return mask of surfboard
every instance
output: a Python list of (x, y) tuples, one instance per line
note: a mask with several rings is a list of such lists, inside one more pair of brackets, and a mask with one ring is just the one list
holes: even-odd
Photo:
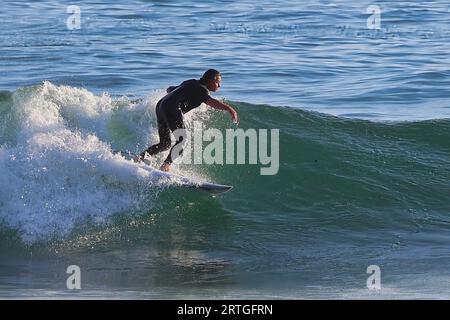
[[(233, 188), (233, 186), (227, 185), (218, 184), (210, 182), (204, 181), (196, 181), (188, 177), (183, 176), (179, 175), (169, 172), (162, 171), (153, 167), (148, 159), (144, 159), (143, 161), (135, 164), (140, 166), (144, 166), (148, 170), (159, 177), (164, 177), (177, 182), (176, 185), (187, 188), (202, 190), (211, 193), (217, 194), (229, 191)], [(113, 151), (113, 153), (119, 154), (125, 158), (132, 161), (137, 156), (129, 152), (117, 151)]]

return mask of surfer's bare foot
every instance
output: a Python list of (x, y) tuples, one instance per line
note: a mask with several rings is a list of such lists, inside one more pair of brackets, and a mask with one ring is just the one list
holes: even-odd
[(168, 172), (170, 171), (171, 165), (168, 163), (163, 163), (160, 168), (161, 171)]

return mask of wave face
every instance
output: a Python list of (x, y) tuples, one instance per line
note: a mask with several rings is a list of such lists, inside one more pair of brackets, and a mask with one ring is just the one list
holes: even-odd
[(267, 178), (246, 174), (248, 167), (237, 167), (236, 172), (237, 185), (245, 185), (248, 191), (242, 199), (252, 201), (253, 209), (284, 214), (303, 214), (310, 218), (305, 228), (325, 228), (333, 232), (345, 230), (359, 232), (380, 229), (394, 230), (403, 229), (416, 230), (433, 221), (449, 221), (448, 215), (450, 204), (448, 200), (450, 171), (450, 121), (446, 119), (411, 122), (374, 122), (341, 118), (287, 108), (274, 108), (270, 106), (256, 106), (243, 103), (239, 105), (245, 126), (280, 128), (280, 170), (278, 175)]

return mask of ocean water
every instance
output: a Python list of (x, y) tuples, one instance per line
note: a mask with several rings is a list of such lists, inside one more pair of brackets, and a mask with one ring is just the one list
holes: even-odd
[[(450, 200), (450, 58), (450, 5), (443, 1), (376, 2), (381, 10), (379, 29), (368, 29), (370, 1), (228, 1), (79, 1), (80, 29), (70, 29), (70, 1), (7, 1), (2, 1), (0, 17), (0, 298), (111, 298), (126, 299), (197, 298), (394, 299), (417, 298), (446, 299), (450, 298)], [(157, 179), (151, 172), (112, 152), (116, 150), (140, 151), (158, 140), (154, 108), (167, 87), (191, 78), (199, 78), (208, 67), (222, 71), (222, 89), (213, 96), (224, 99), (238, 110), (241, 129), (279, 129), (279, 170), (276, 175), (262, 176), (258, 165), (176, 165), (173, 170), (194, 179), (234, 185), (233, 191), (218, 195), (180, 188), (176, 181)], [(185, 115), (188, 129), (198, 120), (207, 128), (233, 128), (228, 115), (203, 106)], [(81, 290), (67, 290), (67, 269), (72, 264), (81, 269)], [(369, 291), (367, 267), (375, 265), (381, 269), (381, 289)], [(162, 156), (151, 160), (157, 166)]]

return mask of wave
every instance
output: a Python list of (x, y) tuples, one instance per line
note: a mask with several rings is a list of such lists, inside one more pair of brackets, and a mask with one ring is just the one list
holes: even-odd
[(115, 215), (122, 212), (137, 214), (152, 207), (153, 200), (160, 190), (174, 182), (170, 181), (162, 182), (147, 171), (111, 151), (116, 149), (141, 150), (155, 137), (154, 122), (154, 103), (163, 93), (157, 92), (146, 100), (130, 101), (125, 98), (113, 99), (106, 94), (96, 95), (84, 89), (62, 86), (56, 86), (49, 82), (39, 85), (23, 88), (11, 93), (3, 92), (0, 98), (0, 190), (0, 221), (4, 228), (16, 230), (23, 242), (31, 243), (41, 240), (66, 237), (79, 225), (90, 224), (94, 225), (105, 224)]
[[(426, 223), (437, 221), (448, 223), (450, 166), (450, 120), (444, 119), (410, 122), (375, 122), (337, 117), (293, 108), (251, 104), (243, 102), (229, 102), (238, 108), (241, 128), (280, 129), (280, 170), (276, 176), (261, 176), (258, 165), (240, 165), (180, 166), (185, 174), (197, 179), (206, 179), (234, 185), (236, 190), (223, 198), (223, 205), (259, 219), (277, 220), (294, 215), (302, 217), (309, 228), (324, 232), (343, 230), (359, 231), (392, 228), (420, 229)], [(154, 107), (164, 91), (155, 91), (143, 99), (131, 100), (125, 97), (112, 98), (107, 94), (96, 95), (89, 90), (46, 83), (0, 93), (0, 223), (2, 234), (10, 234), (11, 230), (25, 243), (68, 238), (75, 230), (90, 226), (107, 226), (118, 216), (142, 216), (157, 206), (159, 195), (171, 182), (158, 182), (148, 173), (111, 150), (126, 150), (138, 152), (157, 140)], [(189, 128), (194, 121), (202, 121), (207, 126), (224, 129), (229, 126), (228, 116), (203, 106), (185, 116)], [(211, 206), (211, 202), (199, 196), (205, 212)], [(155, 165), (163, 158), (154, 159)]]

